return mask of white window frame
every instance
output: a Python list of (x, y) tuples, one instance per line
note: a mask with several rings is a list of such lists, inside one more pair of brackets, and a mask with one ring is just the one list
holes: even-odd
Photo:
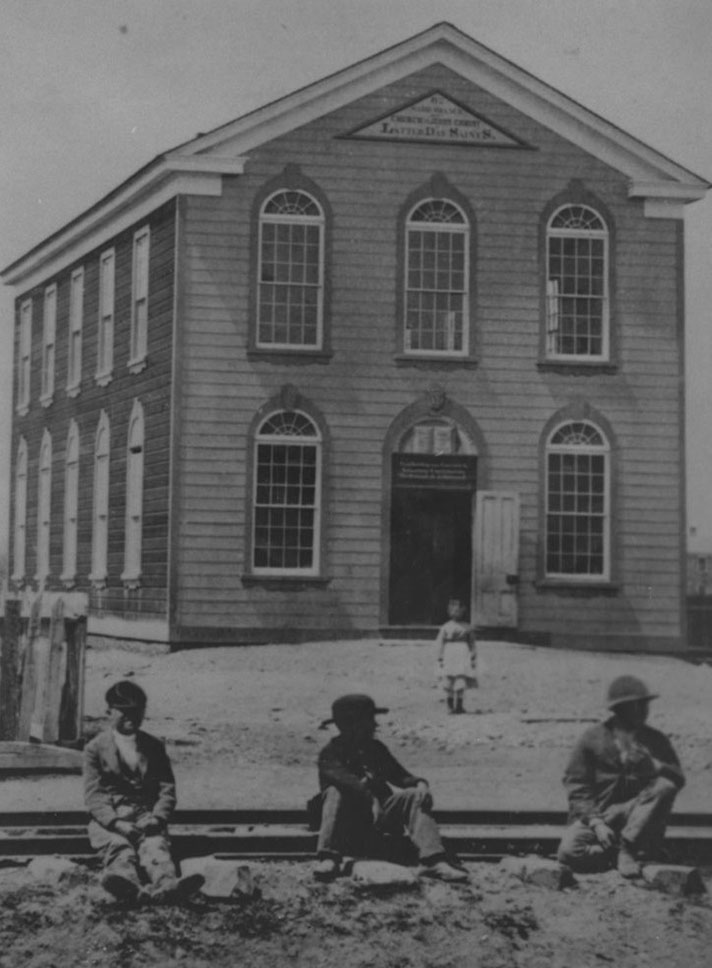
[[(547, 439), (545, 458), (545, 511), (544, 556), (545, 578), (577, 583), (596, 583), (610, 581), (611, 575), (611, 449), (607, 436), (599, 425), (592, 420), (564, 419), (554, 427)], [(549, 459), (551, 455), (598, 456), (603, 457), (603, 510), (599, 513), (580, 513), (576, 507), (550, 512), (551, 480)], [(558, 571), (548, 569), (549, 547), (549, 519), (553, 516), (575, 518), (599, 518), (602, 522), (602, 535), (603, 547), (601, 572)], [(554, 437), (569, 426), (584, 428), (598, 436), (600, 443), (553, 443)], [(583, 493), (576, 490), (567, 492), (577, 498)], [(574, 478), (578, 477), (579, 471), (577, 467), (573, 474)], [(574, 547), (573, 556), (581, 553)]]
[(12, 579), (16, 582), (24, 581), (26, 572), (27, 504), (28, 470), (28, 450), (26, 440), (21, 438), (18, 445), (15, 473), (14, 516), (13, 549), (13, 568)]
[(92, 552), (90, 580), (95, 586), (105, 587), (108, 573), (108, 541), (110, 482), (110, 423), (106, 412), (102, 411), (98, 423), (94, 444), (92, 527)]
[[(422, 199), (412, 207), (406, 219), (405, 228), (405, 245), (403, 279), (403, 351), (410, 356), (457, 358), (467, 357), (470, 351), (469, 343), (470, 327), (469, 310), (470, 288), (470, 222), (462, 208), (451, 199), (443, 197)], [(415, 233), (428, 233), (441, 235), (462, 236), (464, 240), (463, 251), (463, 288), (439, 289), (434, 279), (432, 287), (410, 286), (410, 266), (411, 244)], [(435, 300), (440, 296), (457, 297), (461, 302), (461, 326), (458, 334), (456, 324), (457, 310), (447, 310), (444, 331), (446, 345), (442, 347), (413, 347), (412, 328), (408, 327), (410, 295), (432, 296)], [(428, 220), (414, 220), (414, 215), (428, 206), (449, 206), (461, 216), (462, 222)], [(455, 347), (457, 334), (462, 344), (460, 348)], [(442, 311), (435, 308), (433, 316), (439, 315)], [(438, 267), (434, 266), (432, 272), (437, 272)]]
[[(610, 235), (606, 221), (599, 211), (590, 205), (569, 202), (558, 207), (548, 219), (546, 237), (546, 319), (545, 352), (546, 360), (566, 362), (608, 362), (610, 358)], [(596, 295), (589, 286), (588, 291), (578, 294), (562, 293), (559, 279), (552, 278), (552, 243), (554, 239), (575, 239), (592, 242), (602, 241), (603, 270), (602, 275), (602, 292)], [(574, 302), (601, 299), (601, 353), (564, 352), (556, 347), (561, 337), (561, 328), (563, 324), (565, 301)], [(554, 220), (568, 209), (579, 209), (587, 214), (592, 221), (597, 221), (602, 228), (575, 228), (553, 227)], [(562, 253), (559, 257), (562, 261), (573, 258)], [(570, 334), (564, 338), (575, 339), (579, 337)]]
[(68, 342), (67, 384), (66, 389), (69, 395), (74, 396), (79, 392), (81, 381), (84, 296), (84, 267), (79, 267), (72, 272), (70, 279)]
[(113, 368), (114, 323), (115, 307), (115, 250), (112, 248), (102, 253), (99, 260), (99, 297), (96, 381), (103, 386), (111, 380)]
[(139, 583), (142, 572), (143, 495), (144, 475), (145, 427), (143, 406), (135, 399), (130, 418), (127, 439), (126, 490), (125, 539), (124, 546), (124, 569), (120, 577), (124, 583), (134, 585)]
[(76, 583), (79, 492), (79, 475), (80, 441), (77, 422), (73, 419), (70, 424), (67, 436), (65, 454), (64, 499), (63, 542), (63, 564), (61, 580), (67, 587), (72, 587)]
[[(252, 573), (256, 576), (270, 576), (289, 577), (298, 576), (311, 577), (319, 575), (321, 566), (322, 467), (323, 463), (323, 439), (317, 424), (309, 414), (300, 410), (278, 410), (273, 411), (262, 421), (255, 435), (253, 452), (252, 533), (251, 551)], [(265, 526), (260, 520), (261, 508), (267, 512), (283, 510), (285, 517), (289, 510), (312, 511), (313, 516), (311, 556), (313, 561), (309, 567), (272, 566), (256, 563), (260, 544), (258, 530)], [(260, 470), (263, 465), (260, 460), (260, 448), (265, 446), (313, 448), (315, 454), (314, 471), (314, 499), (312, 504), (289, 504), (288, 485), (286, 479), (281, 502), (275, 498), (280, 485), (260, 481)], [(294, 430), (290, 433), (286, 422), (287, 430), (283, 433), (264, 433), (264, 429), (273, 421), (280, 420), (282, 414), (288, 416), (295, 426), (305, 421), (314, 432), (303, 435)], [(261, 489), (271, 488), (273, 500), (262, 500)], [(303, 488), (305, 484), (301, 481), (291, 486)], [(272, 524), (266, 524), (268, 530)], [(285, 523), (285, 535), (288, 529)]]
[(50, 574), (51, 505), (52, 491), (52, 439), (49, 431), (45, 428), (41, 442), (38, 472), (37, 530), (37, 555), (35, 579), (38, 585), (38, 589), (42, 589)]
[(56, 335), (57, 299), (57, 285), (53, 284), (44, 289), (43, 310), (43, 332), (42, 351), (41, 388), (40, 401), (43, 406), (48, 406), (52, 402), (54, 391)]
[[(323, 349), (324, 338), (325, 220), (323, 207), (313, 195), (301, 189), (280, 189), (270, 194), (261, 207), (259, 219), (257, 296), (257, 313), (255, 337), (255, 344), (258, 349), (293, 351)], [(318, 266), (316, 283), (262, 278), (266, 271), (263, 259), (264, 231), (267, 225), (300, 226), (318, 229)], [(279, 324), (280, 320), (262, 321), (262, 313), (267, 301), (263, 299), (263, 289), (266, 286), (300, 289), (305, 293), (311, 289), (316, 291), (316, 331), (314, 342), (267, 339), (262, 338), (263, 325), (270, 325), (273, 329)], [(318, 209), (319, 215), (290, 214), (286, 212), (270, 213), (265, 209), (280, 196), (290, 194), (301, 195)], [(284, 323), (287, 335), (292, 331), (294, 325), (287, 317)], [(288, 318), (290, 298), (287, 292), (287, 314)], [(290, 275), (293, 263), (289, 260)], [(286, 245), (290, 243), (273, 243)]]
[(30, 403), (31, 354), (32, 348), (32, 326), (33, 306), (31, 298), (21, 302), (20, 313), (19, 353), (16, 412), (20, 415), (24, 415), (28, 412)]
[(150, 228), (146, 226), (136, 232), (133, 240), (131, 318), (130, 343), (128, 367), (133, 372), (138, 372), (145, 367), (147, 352), (150, 249)]

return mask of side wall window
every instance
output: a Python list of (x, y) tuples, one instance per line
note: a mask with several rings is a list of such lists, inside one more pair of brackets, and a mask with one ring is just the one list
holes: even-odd
[(38, 479), (37, 534), (37, 558), (36, 579), (41, 589), (50, 573), (50, 546), (52, 467), (52, 440), (48, 430), (44, 431), (40, 451)]
[(144, 442), (144, 416), (143, 409), (139, 401), (135, 401), (130, 417), (127, 444), (126, 505), (124, 567), (121, 577), (123, 581), (138, 581), (141, 575), (142, 536), (143, 520)]
[(610, 445), (600, 428), (590, 421), (578, 420), (559, 424), (549, 435), (546, 444), (545, 574), (547, 578), (566, 578), (578, 580), (610, 579), (611, 556), (610, 549), (611, 486)]
[(130, 340), (129, 367), (136, 367), (144, 362), (147, 353), (148, 310), (149, 259), (150, 251), (150, 231), (148, 227), (144, 227), (135, 233), (133, 243), (132, 281), (131, 329)]
[(92, 565), (90, 580), (99, 585), (105, 584), (107, 577), (109, 497), (110, 449), (110, 431), (109, 420), (105, 412), (101, 413), (96, 433), (94, 449), (93, 498), (92, 519)]
[(567, 204), (556, 209), (548, 220), (546, 231), (546, 324), (545, 357), (550, 360), (587, 361), (607, 361), (610, 356), (610, 280), (609, 231), (606, 223), (598, 211), (587, 205)]
[(41, 393), (40, 400), (45, 405), (51, 403), (54, 391), (55, 363), (56, 320), (57, 304), (57, 288), (55, 284), (45, 289), (44, 296), (43, 322), (42, 364), (41, 375)]
[(405, 236), (404, 322), (403, 351), (410, 354), (465, 356), (469, 353), (469, 300), (470, 226), (464, 212), (455, 204), (445, 198), (430, 198), (418, 204), (407, 216)]
[(79, 489), (79, 431), (76, 421), (72, 419), (68, 432), (65, 455), (63, 542), (63, 565), (61, 579), (66, 585), (73, 585), (76, 579), (77, 561), (78, 503)]
[(319, 429), (307, 414), (298, 410), (279, 410), (270, 414), (257, 428), (254, 444), (252, 570), (255, 575), (318, 575), (320, 567), (320, 551), (322, 472), (322, 439)]
[(16, 409), (21, 414), (26, 413), (29, 407), (30, 397), (31, 358), (32, 338), (32, 300), (26, 300), (21, 305), (20, 314), (19, 359)]
[(12, 577), (14, 581), (20, 581), (25, 578), (26, 568), (27, 495), (28, 475), (28, 454), (26, 441), (22, 437), (18, 446), (15, 474), (13, 551), (13, 570)]
[(67, 392), (78, 391), (81, 381), (83, 308), (84, 300), (84, 269), (80, 267), (72, 272), (70, 282), (70, 294), (68, 340)]
[(99, 304), (97, 366), (96, 376), (100, 383), (111, 376), (113, 365), (114, 320), (115, 282), (115, 254), (113, 249), (101, 254), (99, 264)]
[(262, 204), (259, 215), (256, 348), (261, 349), (322, 349), (324, 344), (325, 217), (323, 208), (312, 195), (304, 191), (283, 189), (273, 193)]

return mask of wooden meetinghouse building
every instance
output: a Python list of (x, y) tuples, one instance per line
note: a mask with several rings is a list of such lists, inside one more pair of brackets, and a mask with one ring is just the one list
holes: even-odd
[(13, 590), (87, 595), (90, 635), (185, 645), (429, 634), (443, 621), (449, 596), (464, 597), (478, 626), (525, 640), (586, 648), (684, 650), (684, 206), (703, 197), (708, 183), (445, 23), (156, 157), (111, 193), (7, 267), (1, 277), (16, 290), (10, 569)]

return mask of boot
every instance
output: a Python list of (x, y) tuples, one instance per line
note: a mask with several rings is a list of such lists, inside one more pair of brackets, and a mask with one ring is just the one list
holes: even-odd
[(454, 705), (454, 699), (452, 695), (448, 695), (446, 700), (447, 704), (448, 712), (451, 713), (455, 712)]
[(460, 714), (464, 713), (463, 700), (461, 696), (458, 696), (455, 701), (454, 712), (456, 714)]

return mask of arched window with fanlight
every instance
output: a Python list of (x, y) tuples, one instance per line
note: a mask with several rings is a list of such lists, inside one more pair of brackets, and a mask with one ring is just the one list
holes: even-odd
[(121, 577), (124, 582), (136, 582), (141, 578), (142, 562), (143, 509), (144, 464), (144, 412), (140, 402), (135, 399), (129, 422), (127, 447), (125, 537), (124, 546), (124, 568)]
[(67, 585), (73, 584), (76, 578), (77, 560), (78, 502), (79, 472), (79, 434), (77, 422), (72, 419), (68, 432), (65, 453), (64, 498), (63, 543), (63, 565), (61, 579)]
[(558, 424), (549, 435), (546, 444), (546, 535), (545, 568), (547, 578), (586, 580), (604, 580), (610, 578), (610, 509), (611, 503), (610, 444), (602, 430), (589, 420), (574, 420)]
[(321, 349), (323, 344), (324, 286), (324, 241), (325, 215), (321, 204), (310, 194), (303, 190), (281, 189), (269, 195), (260, 208), (259, 219), (257, 318), (256, 348), (285, 349)]
[(37, 564), (35, 577), (41, 589), (50, 573), (50, 543), (52, 468), (52, 439), (49, 431), (45, 429), (40, 449), (38, 484), (37, 523)]
[(470, 228), (468, 218), (459, 206), (445, 198), (430, 198), (418, 203), (407, 216), (405, 236), (404, 309), (404, 352), (410, 354), (455, 356), (466, 356), (469, 351), (469, 260)]
[(108, 558), (109, 493), (110, 473), (110, 424), (106, 412), (102, 411), (97, 428), (94, 447), (93, 499), (92, 518), (92, 551), (90, 581), (101, 587), (107, 582)]
[(255, 435), (254, 450), (252, 570), (255, 575), (290, 575), (313, 576), (319, 574), (320, 562), (322, 438), (317, 425), (306, 413), (296, 410), (275, 410), (260, 423)]
[(585, 204), (566, 204), (557, 208), (549, 218), (546, 229), (546, 357), (551, 360), (577, 361), (608, 361), (610, 354), (610, 279), (609, 228), (602, 215), (594, 208)]

